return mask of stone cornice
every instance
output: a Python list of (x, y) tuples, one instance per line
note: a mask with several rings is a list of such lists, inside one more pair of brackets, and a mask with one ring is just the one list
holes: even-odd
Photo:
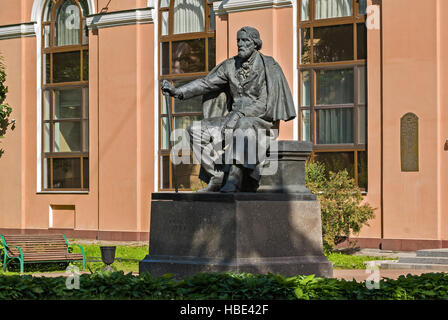
[(96, 29), (112, 27), (125, 25), (140, 24), (153, 23), (152, 8), (143, 8), (141, 9), (127, 10), (123, 11), (119, 11), (107, 13), (101, 13), (87, 16), (87, 25), (89, 29)]
[(218, 1), (213, 3), (213, 7), (216, 15), (223, 15), (228, 13), (255, 10), (260, 9), (275, 8), (292, 7), (292, 0), (227, 0), (229, 1), (224, 0), (222, 1)]
[(31, 23), (27, 23), (11, 25), (0, 26), (0, 40), (6, 39), (10, 39), (26, 37), (32, 37), (36, 36), (35, 29), (35, 23), (33, 22), (29, 22)]

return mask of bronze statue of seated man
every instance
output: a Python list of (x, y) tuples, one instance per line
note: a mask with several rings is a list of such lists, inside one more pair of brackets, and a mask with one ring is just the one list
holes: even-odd
[(221, 192), (228, 193), (245, 191), (250, 192), (256, 191), (260, 177), (260, 167), (263, 161), (257, 154), (254, 163), (248, 160), (248, 143), (251, 139), (244, 138), (244, 152), (239, 152), (235, 147), (231, 152), (231, 162), (223, 165), (219, 154), (207, 151), (227, 148), (226, 142), (229, 135), (236, 132), (246, 132), (253, 129), (256, 144), (263, 142), (256, 133), (261, 130), (268, 132), (267, 139), (276, 139), (276, 133), (272, 134), (278, 127), (280, 120), (288, 121), (297, 117), (290, 89), (280, 66), (272, 57), (266, 56), (259, 52), (262, 46), (262, 42), (258, 31), (252, 27), (243, 27), (237, 33), (238, 55), (224, 61), (215, 67), (207, 76), (190, 82), (177, 88), (167, 81), (162, 81), (162, 93), (181, 99), (188, 99), (199, 95), (204, 95), (204, 120), (200, 121), (199, 125), (193, 125), (187, 128), (193, 147), (193, 152), (196, 159), (200, 159), (201, 167), (200, 179), (208, 183), (207, 187), (200, 192)]

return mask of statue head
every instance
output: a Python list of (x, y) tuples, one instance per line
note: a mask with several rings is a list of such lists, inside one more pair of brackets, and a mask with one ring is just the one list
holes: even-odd
[(247, 26), (242, 28), (237, 32), (237, 36), (238, 56), (244, 60), (250, 57), (255, 50), (260, 50), (262, 46), (262, 41), (259, 34), (258, 30), (252, 27)]

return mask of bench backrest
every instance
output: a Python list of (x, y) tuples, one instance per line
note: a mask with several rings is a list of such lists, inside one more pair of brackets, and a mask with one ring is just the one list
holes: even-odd
[(18, 255), (19, 253), (18, 249), (12, 246), (19, 246), (24, 254), (27, 253), (48, 253), (67, 252), (67, 245), (65, 237), (61, 234), (56, 234), (54, 235), (5, 235), (3, 236), (10, 252), (15, 255)]

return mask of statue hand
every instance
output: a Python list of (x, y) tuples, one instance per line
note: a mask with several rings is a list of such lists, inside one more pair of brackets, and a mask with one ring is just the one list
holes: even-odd
[(172, 85), (169, 81), (165, 80), (163, 80), (161, 86), (162, 94), (177, 97), (179, 97), (179, 90)]

